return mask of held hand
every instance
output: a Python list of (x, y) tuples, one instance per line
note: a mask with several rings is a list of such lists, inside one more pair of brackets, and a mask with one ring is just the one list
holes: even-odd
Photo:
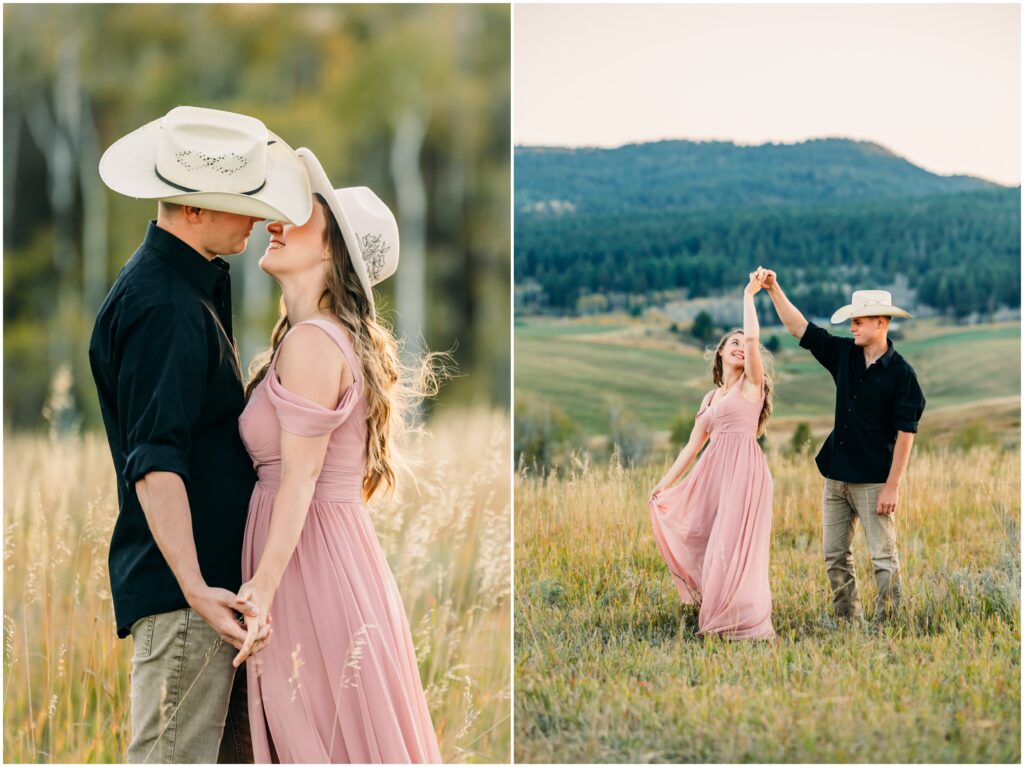
[(268, 613), (265, 624), (259, 617), (244, 616), (246, 627), (246, 638), (239, 652), (232, 661), (232, 665), (237, 668), (251, 656), (261, 651), (269, 643), (272, 632), (271, 621), (271, 617)]
[(890, 515), (895, 512), (898, 499), (898, 487), (887, 484), (883, 488), (878, 497), (876, 508), (876, 512), (880, 515)]
[(190, 606), (196, 612), (216, 631), (223, 641), (240, 650), (246, 638), (246, 633), (239, 624), (236, 616), (238, 612), (255, 617), (258, 613), (258, 607), (247, 601), (237, 602), (235, 594), (225, 589), (204, 586), (198, 592), (186, 596)]
[(245, 605), (251, 605), (256, 612), (244, 615), (247, 630), (239, 652), (233, 661), (233, 665), (237, 668), (252, 654), (262, 649), (269, 641), (271, 632), (270, 623), (270, 607), (273, 597), (272, 590), (253, 579), (242, 585), (235, 600), (235, 604), (240, 608)]
[(752, 296), (757, 294), (764, 286), (763, 281), (763, 269), (759, 268), (754, 272), (750, 273), (749, 277), (749, 281), (745, 289), (745, 293)]
[(759, 267), (759, 270), (762, 274), (763, 279), (762, 286), (764, 289), (769, 290), (777, 286), (777, 273), (767, 268)]

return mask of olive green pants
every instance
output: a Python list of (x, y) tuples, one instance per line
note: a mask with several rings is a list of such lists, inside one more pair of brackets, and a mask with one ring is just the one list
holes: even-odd
[(885, 483), (848, 483), (826, 478), (823, 497), (823, 551), (833, 598), (834, 611), (837, 618), (854, 618), (862, 615), (857, 589), (852, 548), (856, 520), (861, 519), (874, 571), (878, 595), (875, 619), (882, 618), (898, 609), (900, 601), (900, 566), (896, 542), (895, 515), (879, 515), (876, 510), (878, 497)]
[(131, 705), (132, 737), (127, 754), (128, 763), (252, 763), (253, 759), (249, 732), (244, 668), (237, 673), (232, 664), (236, 649), (221, 640), (217, 633), (191, 608), (140, 618), (131, 627), (134, 648), (131, 677)]

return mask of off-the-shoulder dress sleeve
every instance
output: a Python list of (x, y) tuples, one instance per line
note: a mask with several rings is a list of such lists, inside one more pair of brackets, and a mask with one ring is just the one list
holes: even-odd
[[(282, 430), (296, 435), (310, 437), (323, 435), (336, 429), (346, 420), (359, 400), (362, 390), (362, 378), (357, 365), (353, 367), (354, 381), (342, 395), (336, 408), (330, 409), (309, 400), (286, 388), (280, 381), (276, 372), (276, 358), (287, 341), (287, 336), (282, 342), (268, 373), (267, 394), (278, 415), (279, 422)], [(339, 344), (350, 365), (354, 362), (343, 346)], [(321, 327), (319, 323), (309, 322), (317, 327)], [(331, 334), (326, 333), (337, 341)]]

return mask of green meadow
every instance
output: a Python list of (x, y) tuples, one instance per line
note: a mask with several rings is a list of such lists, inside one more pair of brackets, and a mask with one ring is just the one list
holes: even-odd
[[(820, 543), (820, 478), (810, 457), (779, 448), (803, 420), (818, 439), (831, 428), (835, 392), (831, 377), (781, 328), (767, 328), (761, 338), (777, 335), (775, 414), (770, 422), (768, 459), (775, 483), (770, 576), (776, 641), (750, 643), (697, 637), (697, 609), (681, 605), (654, 542), (645, 499), (672, 457), (665, 450), (637, 468), (564, 455), (560, 471), (543, 474), (521, 465), (515, 489), (516, 762), (1020, 762), (1020, 322), (965, 327), (926, 320), (904, 323), (896, 347), (914, 365), (929, 401), (897, 510), (905, 609), (887, 624), (838, 624), (833, 620)], [(607, 433), (606, 399), (621, 398), (646, 428), (663, 436), (680, 413), (691, 415), (711, 385), (709, 357), (668, 330), (670, 323), (611, 316), (578, 319), (530, 318), (516, 321), (516, 404), (540, 398), (560, 407), (587, 437)], [(854, 546), (862, 600), (869, 615), (876, 595), (863, 536), (858, 532)], [(985, 438), (973, 449), (955, 439), (971, 429)]]
[[(820, 480), (808, 457), (772, 451), (768, 460), (775, 482), (770, 571), (776, 641), (742, 642), (697, 637), (697, 612), (681, 605), (653, 539), (645, 500), (665, 466), (582, 465), (544, 478), (522, 470), (515, 487), (515, 756), (518, 763), (557, 762), (763, 762), (1020, 762), (1020, 451), (988, 446), (965, 451), (944, 449), (915, 452), (897, 508), (904, 595), (902, 613), (886, 624), (837, 625), (831, 617), (828, 584), (820, 551)], [(876, 591), (862, 534), (857, 532), (854, 547), (861, 598), (869, 615)]]

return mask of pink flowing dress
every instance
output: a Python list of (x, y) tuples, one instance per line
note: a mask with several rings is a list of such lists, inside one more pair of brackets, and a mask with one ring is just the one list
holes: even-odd
[(346, 332), (330, 321), (316, 319), (305, 322), (319, 327), (339, 345), (356, 378), (333, 411), (286, 390), (275, 373), (278, 350), (264, 379), (255, 388), (239, 420), (241, 435), (260, 477), (250, 501), (243, 551), (243, 578), (252, 578), (264, 550), (281, 469), (281, 430), (307, 437), (332, 433), (300, 539), (278, 587), (271, 609), (273, 636), (268, 646), (246, 663), (253, 751), (257, 763), (380, 763), (441, 762), (440, 754), (421, 683), (406, 613), (361, 494), (366, 458), (367, 412), (361, 367)]
[(768, 578), (773, 482), (763, 452), (756, 440), (757, 423), (765, 395), (763, 384), (758, 402), (747, 401), (740, 392), (741, 380), (719, 402), (708, 408), (713, 392), (706, 398), (695, 422), (710, 435), (710, 443), (688, 476), (679, 484), (660, 493), (649, 505), (655, 539), (683, 603), (700, 605), (698, 623), (701, 634), (719, 634), (732, 638), (770, 638), (775, 636), (771, 618), (771, 595)]

